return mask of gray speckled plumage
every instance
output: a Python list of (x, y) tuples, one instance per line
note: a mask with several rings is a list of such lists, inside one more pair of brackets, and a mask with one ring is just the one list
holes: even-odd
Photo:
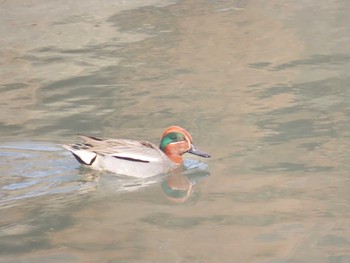
[(149, 142), (132, 140), (100, 138), (85, 136), (79, 136), (83, 139), (82, 143), (63, 145), (64, 148), (68, 149), (79, 162), (85, 165), (87, 165), (96, 170), (106, 170), (114, 173), (126, 175), (143, 178), (144, 177), (149, 177), (154, 175), (168, 172), (176, 166), (157, 146)]

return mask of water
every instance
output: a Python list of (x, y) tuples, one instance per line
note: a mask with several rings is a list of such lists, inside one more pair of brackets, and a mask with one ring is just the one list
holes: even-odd
[[(349, 188), (350, 84), (349, 1), (297, 1), (92, 1), (85, 2), (24, 1), (1, 1), (0, 6), (0, 42), (1, 46), (0, 95), (0, 262), (234, 262), (291, 263), (314, 262), (341, 263), (350, 262)], [(144, 139), (157, 143), (163, 129), (172, 124), (181, 125), (190, 131), (197, 146), (212, 155), (212, 159), (188, 159), (183, 172), (166, 177), (160, 176), (146, 180), (139, 180), (95, 172), (80, 166), (59, 144), (74, 142), (78, 133), (119, 138)]]

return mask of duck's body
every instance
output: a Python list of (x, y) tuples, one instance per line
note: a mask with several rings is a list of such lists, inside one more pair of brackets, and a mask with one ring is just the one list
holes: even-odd
[(163, 173), (166, 173), (182, 164), (182, 154), (186, 152), (192, 153), (206, 158), (210, 157), (208, 154), (201, 152), (194, 147), (192, 143), (192, 138), (188, 132), (182, 128), (177, 126), (171, 126), (163, 133), (159, 147), (149, 142), (123, 139), (106, 139), (87, 136), (81, 136), (84, 142), (62, 146), (68, 149), (79, 162), (92, 168), (98, 170), (104, 170), (119, 174), (143, 178)]

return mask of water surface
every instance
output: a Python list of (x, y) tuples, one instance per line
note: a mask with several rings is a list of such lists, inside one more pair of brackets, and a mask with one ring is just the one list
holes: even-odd
[[(349, 3), (345, 1), (251, 1), (91, 1), (86, 2), (18, 1), (1, 1), (0, 42), (2, 46), (0, 64), (0, 169), (2, 175), (0, 185), (0, 262), (250, 262), (273, 263), (302, 262), (337, 263), (350, 262), (349, 187), (350, 87)], [(190, 131), (197, 146), (212, 154), (212, 159), (187, 159), (184, 171), (166, 176), (162, 175), (146, 180), (137, 180), (84, 169), (58, 144), (74, 142), (78, 133), (107, 137), (141, 139), (157, 143), (164, 128), (173, 124), (182, 126)]]

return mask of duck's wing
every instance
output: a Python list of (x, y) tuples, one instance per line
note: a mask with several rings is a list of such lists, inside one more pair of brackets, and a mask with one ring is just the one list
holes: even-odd
[(140, 141), (121, 139), (98, 138), (96, 137), (80, 135), (84, 142), (80, 143), (67, 145), (62, 145), (67, 149), (74, 155), (79, 162), (89, 165), (93, 163), (98, 155), (103, 156), (101, 157), (109, 156), (120, 159), (136, 162), (142, 162), (147, 163), (160, 161), (163, 158), (160, 158), (163, 154), (157, 146), (151, 143), (144, 141)]

